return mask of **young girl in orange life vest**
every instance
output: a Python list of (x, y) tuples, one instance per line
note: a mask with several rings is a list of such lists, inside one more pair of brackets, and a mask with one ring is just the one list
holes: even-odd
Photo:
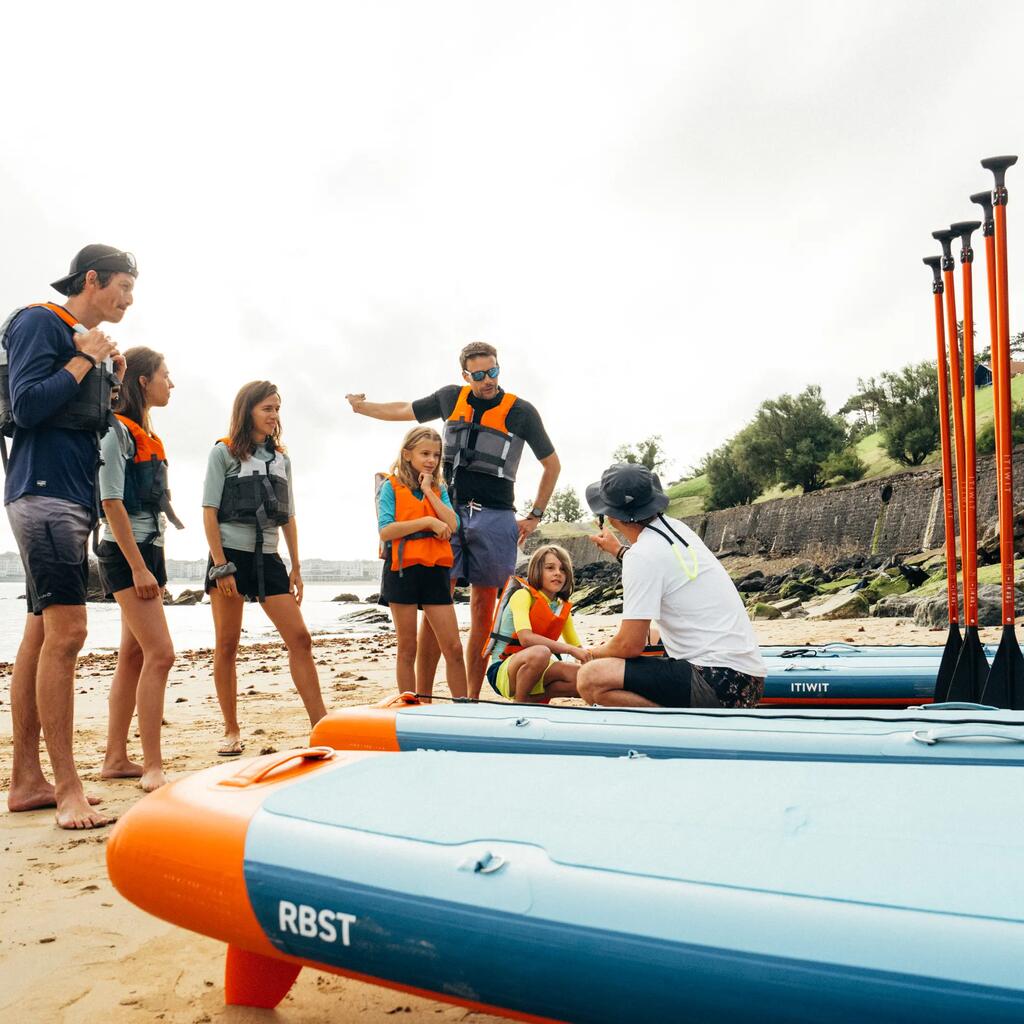
[(398, 640), (396, 673), (399, 692), (415, 692), (418, 612), (420, 608), (434, 633), (445, 661), (447, 683), (453, 697), (467, 696), (466, 671), (453, 603), (450, 577), (453, 555), (449, 539), (459, 523), (444, 485), (440, 435), (430, 427), (417, 426), (407, 433), (388, 477), (382, 481), (378, 494), (378, 525), (384, 561), (380, 602), (389, 606)]
[(591, 652), (582, 648), (572, 619), (569, 598), (574, 588), (574, 575), (570, 555), (561, 546), (550, 544), (539, 547), (530, 558), (526, 579), (512, 576), (499, 604), (491, 639), (484, 651), (492, 655), (486, 678), (502, 697), (520, 702), (541, 703), (556, 697), (578, 697), (575, 680), (580, 665), (556, 659), (552, 655), (568, 655), (581, 664), (591, 660)]

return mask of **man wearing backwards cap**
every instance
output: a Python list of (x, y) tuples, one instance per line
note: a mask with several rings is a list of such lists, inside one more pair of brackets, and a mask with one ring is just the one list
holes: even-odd
[[(49, 425), (78, 393), (81, 382), (94, 367), (112, 358), (116, 375), (123, 378), (125, 364), (113, 341), (97, 327), (102, 322), (118, 323), (131, 303), (137, 268), (133, 255), (108, 245), (88, 245), (73, 258), (70, 271), (51, 285), (67, 298), (62, 309), (87, 330), (78, 334), (56, 311), (37, 305), (14, 312), (1, 339), (8, 354), (10, 402), (15, 427), (3, 498), (25, 568), (29, 611), (12, 678), (13, 763), (8, 805), (12, 812), (57, 805), (57, 824), (64, 828), (95, 828), (114, 820), (91, 806), (75, 767), (72, 745), (75, 662), (86, 636), (87, 543), (96, 511), (95, 479), (98, 461), (97, 434), (89, 430)], [(43, 774), (38, 751), (41, 727), (57, 785), (50, 785)]]
[[(622, 560), (623, 616), (616, 636), (592, 651), (594, 660), (580, 667), (576, 685), (582, 697), (591, 703), (616, 706), (715, 707), (750, 707), (760, 702), (767, 670), (742, 601), (726, 571), (692, 530), (680, 521), (663, 516), (669, 501), (656, 475), (641, 465), (616, 464), (586, 489), (587, 504), (600, 518), (607, 516), (614, 528), (630, 542), (624, 546), (605, 528), (591, 540)], [(643, 656), (652, 619), (657, 621), (667, 657)]]

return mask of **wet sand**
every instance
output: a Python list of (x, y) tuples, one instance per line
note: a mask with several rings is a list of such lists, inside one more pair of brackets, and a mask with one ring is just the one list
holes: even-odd
[[(21, 1024), (90, 1024), (101, 1021), (248, 1024), (259, 1022), (335, 1022), (356, 1019), (367, 1024), (405, 1020), (494, 1022), (497, 1018), (306, 969), (276, 1013), (223, 1006), (223, 945), (150, 917), (122, 899), (107, 881), (104, 852), (109, 829), (80, 833), (62, 831), (55, 826), (52, 809), (11, 815), (5, 808), (10, 775), (11, 727), (9, 703), (10, 666), (0, 666), (0, 852), (0, 1018)], [(306, 744), (309, 725), (289, 678), (283, 645), (268, 643), (242, 649), (239, 660), (239, 713), (246, 756)], [(221, 734), (209, 652), (180, 653), (167, 690), (164, 738), (167, 774), (172, 778), (224, 761), (214, 753)], [(370, 703), (393, 693), (393, 633), (384, 629), (374, 636), (315, 638), (315, 650), (327, 707)], [(132, 780), (103, 781), (98, 778), (105, 740), (107, 690), (115, 661), (111, 655), (91, 655), (81, 659), (76, 688), (76, 757), (89, 791), (102, 796), (104, 809), (121, 814), (143, 795)], [(761, 643), (943, 643), (944, 631), (925, 630), (902, 620), (868, 619), (820, 623), (794, 620), (755, 623)], [(612, 631), (613, 619), (582, 616), (578, 625), (586, 643)], [(981, 631), (986, 642), (998, 642), (999, 628)], [(140, 753), (136, 739), (129, 751)]]

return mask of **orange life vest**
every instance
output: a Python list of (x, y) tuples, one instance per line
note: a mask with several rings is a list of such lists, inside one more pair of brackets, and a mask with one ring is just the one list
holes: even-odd
[(23, 308), (34, 308), (41, 307), (46, 308), (56, 315), (69, 327), (74, 329), (80, 322), (68, 311), (63, 307), (53, 303), (44, 302), (42, 303), (32, 303)]
[[(398, 572), (411, 565), (452, 567), (454, 558), (450, 543), (425, 530), (389, 542), (391, 551), (391, 570)], [(426, 496), (417, 500), (411, 489), (402, 484), (392, 473), (388, 478), (395, 496), (395, 522), (406, 522), (425, 517), (437, 518), (436, 513)]]
[[(505, 392), (500, 402), (494, 407), (482, 412), (477, 422), (481, 426), (507, 433), (506, 421), (508, 413), (517, 399), (515, 395)], [(474, 412), (468, 401), (472, 389), (467, 385), (462, 387), (456, 404), (448, 418), (448, 422), (456, 421), (473, 422)]]
[[(464, 386), (451, 413), (445, 423), (443, 446), (445, 461), (452, 463), (452, 480), (459, 469), (486, 474), (514, 482), (523, 450), (523, 439), (509, 432), (506, 421), (509, 413), (517, 400), (515, 395), (505, 392), (496, 406), (481, 412), (473, 409), (469, 402), (471, 387)], [(472, 495), (460, 495), (460, 501)], [(480, 413), (474, 422), (474, 412)]]
[(167, 460), (163, 444), (159, 437), (147, 433), (143, 427), (126, 416), (115, 414), (117, 419), (130, 434), (135, 444), (135, 454), (125, 467), (125, 482), (122, 500), (128, 513), (149, 512), (155, 515), (161, 512), (165, 513), (169, 521), (179, 529), (184, 528), (170, 504), (170, 492), (167, 479)]
[(485, 657), (493, 647), (493, 641), (506, 641), (506, 647), (500, 656), (502, 660), (524, 649), (515, 632), (510, 637), (499, 633), (501, 618), (513, 594), (521, 589), (527, 590), (533, 598), (530, 610), (530, 631), (551, 640), (559, 640), (572, 609), (571, 601), (563, 601), (557, 615), (552, 611), (549, 601), (543, 593), (535, 588), (524, 578), (513, 575), (506, 584), (496, 612), (489, 639), (484, 649)]

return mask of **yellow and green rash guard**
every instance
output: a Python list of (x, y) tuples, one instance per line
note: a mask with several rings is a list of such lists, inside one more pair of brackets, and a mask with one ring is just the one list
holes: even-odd
[[(528, 590), (520, 589), (512, 596), (502, 614), (497, 631), (500, 635), (509, 636), (522, 630), (531, 630), (530, 611), (534, 598)], [(581, 646), (571, 613), (564, 623), (560, 639), (573, 646)], [(506, 641), (496, 641), (492, 654), (491, 663), (499, 661), (507, 645)], [(556, 599), (548, 602), (554, 614), (558, 615), (562, 603)]]

